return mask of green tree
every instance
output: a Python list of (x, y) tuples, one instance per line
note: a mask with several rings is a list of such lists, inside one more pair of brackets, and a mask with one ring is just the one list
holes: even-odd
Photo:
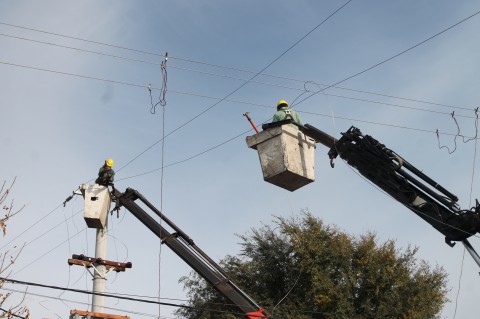
[[(241, 254), (237, 256), (228, 256), (219, 263), (230, 275), (233, 281), (267, 310), (269, 316), (277, 318), (359, 319), (368, 318), (386, 319), (391, 318), (417, 319), (439, 318), (441, 309), (446, 301), (446, 272), (440, 267), (431, 268), (426, 262), (417, 260), (415, 256), (418, 249), (409, 247), (403, 251), (395, 247), (395, 242), (391, 240), (379, 244), (374, 233), (370, 233), (357, 237), (349, 235), (334, 226), (328, 226), (308, 212), (304, 212), (301, 216), (288, 219), (276, 217), (273, 226), (265, 225), (241, 237)], [(176, 314), (191, 319), (209, 318), (222, 319), (238, 318), (239, 311), (196, 274), (192, 272), (189, 276), (180, 278), (189, 297), (188, 308), (179, 309)]]

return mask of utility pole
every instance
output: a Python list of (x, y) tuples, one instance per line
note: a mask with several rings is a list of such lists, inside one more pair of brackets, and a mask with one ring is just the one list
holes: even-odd
[[(106, 289), (106, 266), (102, 264), (97, 264), (95, 268), (93, 279), (93, 292), (94, 294), (92, 298), (92, 312), (104, 312), (104, 296), (96, 294), (98, 293), (101, 294), (105, 293)], [(97, 229), (96, 232), (95, 258), (105, 260), (107, 259), (107, 249), (108, 227), (106, 222), (103, 229)], [(108, 219), (108, 213), (107, 215), (107, 221)]]
[(132, 267), (131, 263), (124, 263), (111, 261), (107, 260), (107, 248), (108, 228), (107, 224), (111, 201), (111, 195), (107, 186), (96, 185), (89, 185), (83, 184), (80, 189), (85, 201), (84, 208), (84, 218), (88, 228), (92, 228), (96, 229), (95, 258), (79, 255), (74, 255), (68, 261), (69, 265), (80, 265), (86, 267), (93, 278), (93, 293), (91, 311), (78, 310), (76, 309), (70, 311), (70, 318), (75, 319), (87, 318), (88, 319), (106, 319), (129, 319), (129, 316), (122, 316), (104, 313), (105, 299), (103, 295), (106, 291), (106, 277), (110, 271), (114, 271), (119, 272)]

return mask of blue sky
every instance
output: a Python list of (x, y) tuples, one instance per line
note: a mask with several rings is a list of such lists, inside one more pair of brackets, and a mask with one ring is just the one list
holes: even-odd
[[(91, 276), (79, 267), (69, 267), (66, 260), (73, 254), (94, 255), (94, 230), (86, 230), (81, 213), (83, 200), (77, 197), (64, 208), (61, 204), (79, 184), (92, 180), (105, 157), (116, 159), (116, 188), (134, 187), (159, 207), (215, 260), (239, 252), (238, 236), (263, 223), (270, 224), (274, 216), (292, 216), (304, 209), (354, 235), (375, 231), (380, 241), (395, 239), (399, 247), (419, 246), (418, 257), (445, 269), (449, 275), (450, 301), (442, 313), (443, 318), (467, 318), (477, 308), (475, 296), (479, 296), (478, 267), (467, 253), (462, 266), (463, 246), (448, 247), (439, 232), (371, 185), (338, 159), (335, 169), (330, 169), (326, 148), (319, 144), (316, 151), (316, 182), (292, 193), (263, 182), (257, 154), (244, 143), (251, 127), (243, 115), (246, 111), (258, 125), (272, 117), (276, 100), (303, 101), (304, 85), (310, 90), (337, 83), (409, 49), (480, 10), (477, 1), (352, 1), (296, 45), (291, 47), (341, 6), (344, 1), (101, 1), (68, 2), (64, 1), (4, 0), (0, 2), (0, 146), (2, 150), (1, 178), (9, 181), (18, 176), (12, 197), (17, 207), (26, 204), (24, 211), (9, 224), (8, 236), (1, 240), (8, 249), (27, 243), (12, 275), (15, 279), (91, 290)], [(440, 130), (440, 143), (453, 149), (456, 127), (450, 114), (453, 110), (463, 135), (475, 136), (475, 112), (480, 97), (477, 84), (480, 14), (392, 60), (295, 105), (305, 123), (309, 123), (336, 137), (353, 125), (387, 145), (459, 197), (461, 208), (471, 208), (479, 191), (475, 142), (463, 143), (459, 136), (455, 153), (439, 148), (435, 130)], [(158, 240), (126, 211), (110, 220), (109, 259), (133, 262), (133, 269), (109, 277), (108, 291), (157, 297), (180, 299), (186, 298), (177, 280), (191, 270), (164, 246), (160, 249)], [(41, 296), (29, 295), (27, 301), (37, 319), (66, 317), (70, 309), (88, 307)], [(166, 106), (152, 114), (148, 84), (153, 86), (153, 96), (157, 101), (162, 83), (160, 64), (166, 51), (169, 55)], [(158, 316), (158, 307), (108, 299), (108, 306)], [(29, 292), (58, 298), (59, 292), (30, 287)], [(88, 302), (88, 297), (65, 293), (60, 298)], [(172, 307), (161, 307), (160, 316), (171, 317)], [(264, 73), (249, 83), (244, 83), (271, 63)], [(471, 243), (479, 249), (478, 237), (472, 237)], [(162, 144), (162, 135), (169, 134)]]

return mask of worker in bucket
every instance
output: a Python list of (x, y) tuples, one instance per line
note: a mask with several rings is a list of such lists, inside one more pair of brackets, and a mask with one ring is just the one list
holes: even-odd
[(104, 186), (113, 185), (114, 177), (115, 173), (113, 169), (112, 168), (114, 164), (114, 163), (113, 159), (107, 159), (104, 164), (99, 170), (98, 174), (98, 178), (94, 182), (98, 184)]
[[(279, 121), (291, 119), (295, 123), (300, 125), (302, 124), (299, 116), (297, 112), (289, 107), (288, 103), (287, 101), (282, 99), (277, 104), (277, 112), (274, 114), (272, 123), (273, 122), (277, 122)], [(292, 126), (296, 127), (298, 127), (293, 124), (289, 124)]]

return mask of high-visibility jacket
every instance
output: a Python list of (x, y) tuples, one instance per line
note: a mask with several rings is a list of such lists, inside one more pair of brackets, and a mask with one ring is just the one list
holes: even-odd
[[(295, 110), (291, 109), (286, 106), (283, 106), (274, 114), (272, 123), (273, 122), (282, 121), (282, 120), (291, 119), (296, 123), (301, 125), (302, 124), (300, 118), (298, 114)], [(296, 125), (291, 125), (294, 126)]]

